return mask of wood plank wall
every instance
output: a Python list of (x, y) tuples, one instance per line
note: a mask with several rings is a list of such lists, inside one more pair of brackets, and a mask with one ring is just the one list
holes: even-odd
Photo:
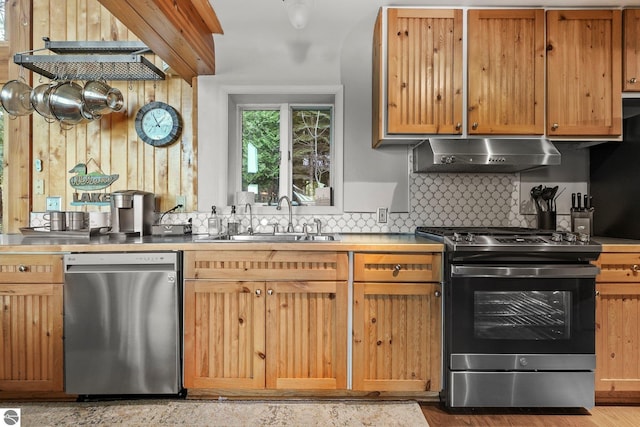
[[(155, 193), (159, 201), (158, 210), (164, 211), (174, 206), (178, 195), (186, 195), (185, 211), (193, 211), (197, 205), (196, 169), (197, 147), (193, 123), (195, 90), (177, 75), (168, 77), (165, 81), (107, 82), (123, 91), (125, 106), (121, 112), (105, 115), (101, 120), (64, 130), (57, 122), (49, 123), (37, 113), (33, 114), (33, 142), (32, 161), (41, 160), (44, 168), (39, 172), (32, 168), (32, 181), (44, 180), (44, 195), (32, 193), (32, 211), (45, 211), (47, 196), (62, 196), (62, 210), (96, 210), (109, 211), (108, 207), (79, 207), (70, 205), (75, 191), (68, 182), (74, 174), (68, 172), (78, 163), (87, 163), (89, 172), (100, 170), (106, 174), (119, 174), (119, 179), (101, 193), (132, 188)], [(33, 49), (44, 48), (43, 36), (54, 41), (137, 40), (139, 39), (95, 0), (67, 0), (63, 1), (33, 0)], [(175, 107), (182, 115), (183, 129), (180, 140), (167, 147), (155, 148), (145, 143), (137, 137), (134, 124), (136, 114), (140, 107), (151, 101), (163, 101)], [(33, 86), (48, 82), (46, 78), (33, 73)], [(146, 56), (162, 69), (162, 59), (152, 56)]]

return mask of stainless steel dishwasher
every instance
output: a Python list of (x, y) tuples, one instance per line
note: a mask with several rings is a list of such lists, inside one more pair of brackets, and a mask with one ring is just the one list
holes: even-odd
[(181, 365), (181, 320), (182, 292), (180, 270), (180, 252), (128, 253), (89, 253), (67, 254), (64, 258), (65, 277), (64, 308), (65, 392), (82, 395), (101, 395), (182, 394)]

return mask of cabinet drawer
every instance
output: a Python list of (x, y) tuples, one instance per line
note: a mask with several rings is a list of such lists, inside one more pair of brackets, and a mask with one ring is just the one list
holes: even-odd
[(596, 278), (596, 282), (640, 282), (640, 253), (602, 253), (595, 263), (601, 270), (599, 274)]
[(184, 256), (185, 279), (264, 280), (348, 280), (348, 257), (346, 252), (284, 251), (185, 251)]
[(441, 279), (441, 253), (423, 254), (407, 254), (379, 253), (377, 254), (355, 254), (354, 259), (354, 280), (361, 282), (365, 281), (388, 282), (439, 282)]
[(0, 283), (63, 283), (63, 263), (61, 254), (50, 254), (46, 255), (36, 254), (12, 254), (8, 255), (0, 255)]

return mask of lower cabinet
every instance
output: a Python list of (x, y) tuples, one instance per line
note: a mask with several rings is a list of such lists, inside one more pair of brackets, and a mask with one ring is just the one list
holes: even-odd
[(354, 254), (353, 390), (407, 392), (440, 391), (442, 366), (441, 353), (442, 304), (440, 278), (441, 254)]
[(4, 393), (21, 392), (63, 392), (63, 288), (62, 255), (42, 255), (22, 254), (20, 255), (0, 255), (0, 399)]
[(597, 262), (601, 270), (596, 285), (596, 401), (615, 401), (620, 402), (631, 401), (640, 402), (640, 253), (602, 253)]
[(185, 388), (193, 389), (347, 389), (347, 292), (348, 262), (346, 253), (293, 252), (277, 251), (245, 251), (205, 252), (185, 252), (185, 323), (184, 362)]

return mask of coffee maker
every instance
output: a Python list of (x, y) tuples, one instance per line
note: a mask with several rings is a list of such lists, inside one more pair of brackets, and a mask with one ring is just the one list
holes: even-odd
[(150, 235), (152, 230), (152, 225), (154, 221), (155, 201), (155, 196), (153, 193), (135, 190), (122, 190), (112, 193), (110, 197), (111, 215), (111, 233), (124, 234)]

